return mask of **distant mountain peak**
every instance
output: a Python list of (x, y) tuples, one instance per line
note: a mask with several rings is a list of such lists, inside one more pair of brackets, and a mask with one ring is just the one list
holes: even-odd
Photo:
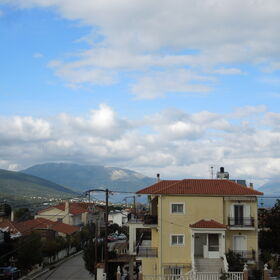
[(92, 188), (108, 188), (112, 190), (127, 191), (134, 192), (155, 182), (155, 179), (146, 176), (132, 170), (115, 167), (109, 167), (98, 165), (84, 165), (73, 163), (46, 163), (36, 165), (21, 171), (24, 173), (29, 174), (43, 178), (64, 186), (69, 187), (78, 191), (83, 191)]

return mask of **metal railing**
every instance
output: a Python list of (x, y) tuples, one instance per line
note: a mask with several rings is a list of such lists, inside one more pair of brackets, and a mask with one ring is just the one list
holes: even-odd
[(255, 260), (255, 254), (256, 254), (254, 250), (233, 250), (234, 253), (237, 254), (242, 258), (248, 260)]
[(228, 225), (231, 227), (254, 227), (254, 218), (252, 217), (228, 217)]
[(169, 275), (143, 275), (143, 280), (193, 280), (197, 278), (194, 278), (194, 274), (191, 272), (188, 273), (183, 275), (167, 274)]
[[(220, 278), (222, 274), (221, 273), (209, 272), (199, 272), (195, 273), (189, 273), (182, 275), (171, 275), (173, 274), (167, 275), (145, 275), (143, 276), (143, 280), (220, 280)], [(243, 280), (244, 276), (243, 272), (228, 272), (226, 275), (228, 280)]]
[(158, 255), (158, 248), (154, 247), (147, 247), (139, 246), (137, 249), (137, 256), (140, 257), (145, 257), (150, 258), (157, 257)]
[(149, 215), (145, 215), (144, 218), (144, 224), (155, 225), (159, 224), (158, 223), (158, 218), (157, 216)]

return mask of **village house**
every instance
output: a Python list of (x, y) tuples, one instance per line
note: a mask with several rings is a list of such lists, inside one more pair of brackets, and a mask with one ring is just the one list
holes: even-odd
[(194, 271), (199, 272), (216, 272), (227, 271), (227, 262), (225, 254), (231, 250), (240, 254), (249, 264), (258, 261), (258, 230), (257, 197), (264, 194), (253, 189), (226, 179), (187, 179), (183, 180), (159, 180), (156, 184), (138, 191), (138, 195), (148, 195), (150, 203), (150, 213), (141, 219), (132, 219), (128, 222), (129, 228), (129, 253), (136, 256), (136, 260), (141, 263), (144, 276), (169, 275), (178, 277)]
[(21, 222), (9, 221), (7, 220), (0, 223), (0, 229), (4, 232), (9, 232), (12, 239), (27, 235), (34, 231), (39, 232), (43, 239), (52, 238), (56, 236), (66, 237), (67, 235), (71, 235), (81, 230), (79, 227), (66, 224), (59, 222), (55, 222), (42, 218), (37, 218)]
[(69, 225), (77, 226), (81, 226), (85, 225), (89, 223), (99, 223), (100, 227), (104, 226), (105, 211), (103, 207), (98, 206), (93, 203), (79, 202), (70, 202), (66, 201), (57, 205), (51, 206), (38, 212), (35, 218), (44, 218), (49, 220), (54, 221), (62, 222)]

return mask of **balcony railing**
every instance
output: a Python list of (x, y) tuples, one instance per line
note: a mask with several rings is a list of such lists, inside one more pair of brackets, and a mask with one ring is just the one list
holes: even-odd
[(158, 255), (158, 249), (155, 247), (147, 247), (139, 246), (137, 249), (137, 256), (140, 257), (145, 257), (150, 258), (157, 257)]
[(157, 225), (158, 221), (158, 217), (157, 216), (149, 215), (145, 215), (144, 218), (144, 224), (153, 225)]
[(234, 253), (239, 255), (242, 258), (246, 260), (255, 260), (255, 256), (256, 254), (255, 250), (233, 250)]
[(245, 217), (229, 217), (228, 220), (228, 225), (231, 227), (254, 227), (254, 219), (253, 217), (249, 217), (243, 218)]

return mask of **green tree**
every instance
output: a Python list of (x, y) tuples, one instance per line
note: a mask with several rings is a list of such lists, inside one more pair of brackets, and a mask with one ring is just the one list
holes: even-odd
[(262, 250), (263, 256), (268, 253), (266, 252), (273, 253), (280, 253), (280, 199), (279, 201), (278, 199), (273, 208), (265, 213), (265, 217), (263, 219), (263, 228), (265, 228), (260, 231), (259, 240), (259, 245)]
[(92, 239), (91, 239), (86, 247), (84, 248), (83, 257), (85, 265), (85, 267), (89, 272), (92, 276), (95, 272), (95, 267), (96, 263), (100, 262), (102, 257), (101, 255), (103, 250), (102, 249), (103, 244), (102, 243), (98, 243), (97, 248), (97, 258), (95, 255), (95, 244)]
[(19, 208), (14, 211), (14, 219), (17, 221), (23, 221), (28, 220), (32, 218), (32, 214), (28, 208)]
[(33, 232), (32, 233), (26, 236), (19, 238), (19, 239), (16, 246), (17, 253), (16, 257), (18, 261), (17, 264), (22, 270), (26, 270), (31, 269), (32, 266), (36, 264), (40, 264), (42, 261), (42, 246), (41, 237), (39, 233)]
[(226, 255), (227, 260), (229, 267), (229, 271), (233, 272), (242, 271), (243, 271), (244, 264), (245, 262), (241, 255), (234, 252), (230, 250)]
[(50, 262), (54, 262), (55, 261), (56, 253), (56, 244), (55, 240), (51, 240), (49, 239), (45, 241), (43, 247), (42, 246), (42, 251), (44, 256), (49, 258)]

